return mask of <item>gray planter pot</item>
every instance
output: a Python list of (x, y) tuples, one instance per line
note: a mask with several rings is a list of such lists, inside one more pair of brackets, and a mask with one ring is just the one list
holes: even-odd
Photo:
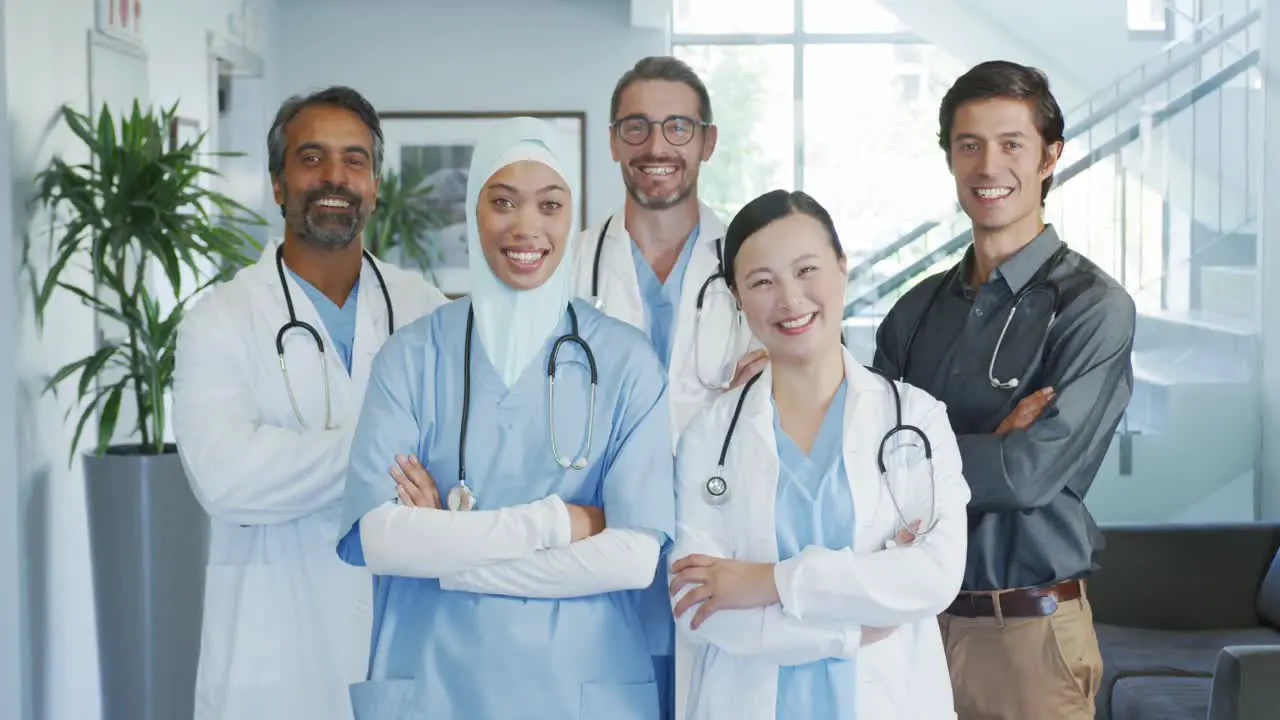
[(103, 720), (170, 720), (192, 717), (200, 640), (205, 571), (208, 548), (208, 518), (193, 495), (176, 451), (161, 455), (128, 454), (129, 448), (118, 448), (119, 453), (85, 457), (87, 511), (97, 619)]

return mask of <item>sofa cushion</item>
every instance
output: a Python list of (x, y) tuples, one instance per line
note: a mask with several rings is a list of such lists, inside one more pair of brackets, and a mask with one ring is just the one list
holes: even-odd
[(1274, 628), (1280, 629), (1280, 552), (1278, 552), (1273, 559), (1269, 569), (1263, 580), (1259, 593), (1257, 606), (1259, 615)]
[(1152, 630), (1097, 624), (1096, 628), (1104, 669), (1097, 705), (1099, 719), (1127, 720), (1127, 716), (1111, 714), (1113, 686), (1118, 679), (1147, 676), (1197, 677), (1212, 678), (1220, 650), (1229, 645), (1253, 645), (1280, 644), (1280, 632), (1267, 628), (1253, 628), (1232, 630), (1178, 631)]
[(1208, 715), (1212, 686), (1212, 678), (1189, 677), (1125, 677), (1116, 683), (1113, 691), (1111, 717), (1117, 720), (1204, 720)]

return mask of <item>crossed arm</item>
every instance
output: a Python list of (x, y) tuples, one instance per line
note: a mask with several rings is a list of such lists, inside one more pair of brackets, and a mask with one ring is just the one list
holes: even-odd
[[(376, 358), (352, 446), (343, 520), (344, 534), (338, 543), (338, 554), (349, 563), (367, 566), (374, 574), (439, 580), (444, 588), (525, 597), (571, 597), (645, 587), (651, 583), (664, 536), (657, 531), (604, 529), (603, 510), (571, 505), (553, 495), (533, 502), (499, 509), (456, 512), (441, 509), (434, 481), (421, 463), (402, 458), (404, 464), (389, 478), (386, 469), (404, 449), (416, 448), (431, 431), (421, 409), (433, 406), (432, 386), (423, 384), (423, 363), (432, 364), (433, 345), (409, 334), (397, 334), (387, 343)], [(629, 508), (625, 473), (604, 478), (602, 507)], [(669, 433), (664, 426), (641, 430), (633, 428), (632, 434), (661, 436), (669, 448)], [(616, 451), (618, 459), (644, 453), (643, 447), (630, 448), (624, 441)], [(647, 414), (627, 418), (643, 428)], [(643, 517), (634, 524), (647, 527)]]
[(899, 534), (897, 547), (867, 553), (810, 546), (798, 555), (781, 563), (753, 563), (733, 559), (723, 512), (701, 501), (700, 484), (710, 471), (704, 453), (699, 453), (692, 438), (715, 435), (704, 430), (705, 415), (686, 435), (678, 461), (678, 528), (670, 585), (678, 628), (697, 643), (714, 645), (730, 653), (761, 657), (782, 665), (800, 664), (831, 657), (851, 657), (860, 646), (883, 638), (896, 626), (940, 611), (955, 597), (964, 567), (968, 490), (961, 473), (959, 453), (943, 407), (936, 402), (920, 424), (934, 441), (938, 523), (929, 535), (918, 540), (909, 533)]
[[(607, 529), (601, 508), (564, 503), (556, 495), (539, 502), (495, 511), (452, 512), (442, 509), (436, 482), (415, 456), (399, 456), (391, 469), (401, 504), (384, 506), (387, 515), (398, 514), (404, 523), (416, 526), (429, 536), (431, 527), (439, 529), (439, 535), (424, 538), (416, 547), (449, 545), (451, 555), (469, 545), (477, 549), (463, 562), (452, 561), (444, 567), (418, 553), (404, 554), (409, 567), (388, 568), (390, 574), (438, 578), (443, 589), (531, 598), (556, 598), (573, 597), (642, 587), (650, 582), (662, 544), (656, 532), (627, 529)], [(524, 509), (544, 505), (551, 509), (531, 522)], [(489, 518), (473, 525), (479, 534), (459, 533), (475, 517)]]
[[(1043, 507), (1068, 488), (1082, 498), (1092, 481), (1093, 471), (1120, 421), (1132, 392), (1132, 351), (1137, 310), (1130, 295), (1120, 286), (1099, 284), (1073, 300), (1056, 320), (1049, 346), (1044, 350), (1043, 388), (1025, 397), (993, 432), (965, 433), (957, 437), (972, 492), (971, 512), (1023, 512)], [(899, 302), (878, 327), (874, 365), (894, 377), (899, 375), (909, 309)]]

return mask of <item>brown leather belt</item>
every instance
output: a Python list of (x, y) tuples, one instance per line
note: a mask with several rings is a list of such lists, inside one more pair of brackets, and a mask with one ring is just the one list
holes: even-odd
[[(1084, 592), (1084, 580), (1068, 580), (1050, 586), (994, 591), (963, 591), (944, 612), (950, 615), (972, 618), (981, 617), (1045, 617), (1055, 613), (1060, 603), (1080, 598)], [(999, 614), (994, 600), (999, 597)]]

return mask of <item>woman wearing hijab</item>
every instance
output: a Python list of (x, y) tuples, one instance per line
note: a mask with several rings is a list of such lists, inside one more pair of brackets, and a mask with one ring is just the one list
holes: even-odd
[(841, 343), (847, 261), (829, 214), (807, 194), (777, 190), (746, 204), (726, 229), (724, 258), (726, 277), (753, 334), (768, 349), (769, 367), (741, 388), (724, 394), (695, 418), (681, 438), (677, 458), (677, 540), (671, 554), (671, 598), (679, 630), (696, 644), (687, 720), (775, 720), (943, 720), (954, 717), (951, 685), (936, 617), (957, 595), (965, 563), (968, 491), (955, 438), (943, 405), (922, 391), (893, 381), (857, 364)]
[[(379, 352), (352, 446), (339, 553), (349, 563), (366, 565), (375, 576), (374, 623), (368, 680), (350, 689), (356, 720), (415, 718), (489, 720), (523, 717), (652, 720), (658, 716), (658, 695), (637, 607), (638, 592), (649, 585), (674, 525), (673, 471), (664, 372), (642, 333), (573, 299), (563, 260), (569, 250), (576, 185), (554, 129), (538, 119), (507, 120), (473, 151), (466, 204), (471, 294), (398, 331)], [(398, 461), (410, 470), (387, 472)]]

